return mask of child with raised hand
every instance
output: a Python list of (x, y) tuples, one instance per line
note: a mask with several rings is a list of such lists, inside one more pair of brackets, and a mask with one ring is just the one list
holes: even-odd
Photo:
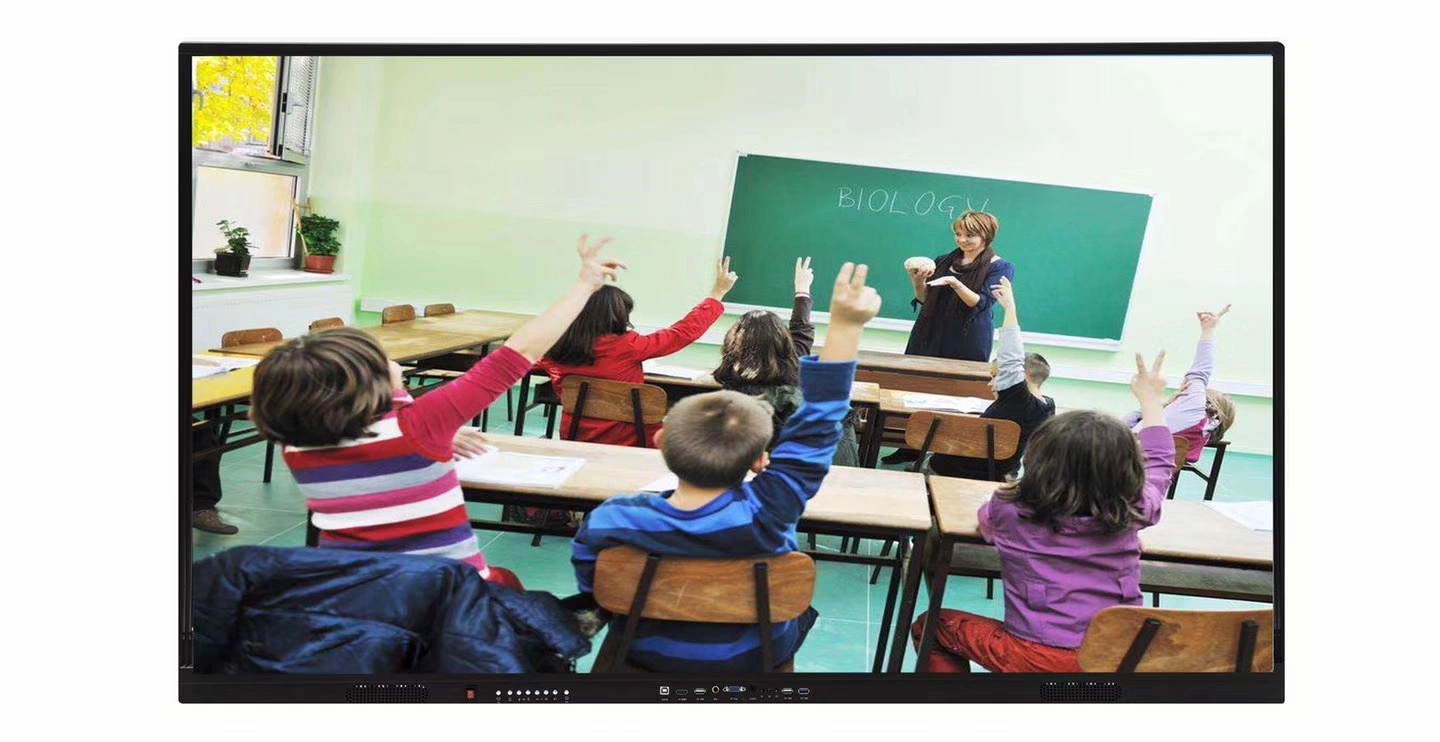
[(578, 248), (581, 264), (579, 280), (557, 303), (516, 331), (499, 350), (476, 363), (465, 375), (414, 400), (405, 388), (400, 370), (371, 336), (355, 328), (341, 328), (293, 339), (269, 353), (256, 368), (250, 415), (259, 433), (283, 445), (282, 454), (312, 512), (320, 547), (435, 555), (471, 563), (487, 581), (521, 587), (512, 572), (487, 565), (470, 525), (451, 451), (474, 452), (479, 439), (458, 431), (526, 373), (562, 334), (593, 294), (627, 267), (622, 261), (599, 255), (609, 238), (592, 242), (582, 235)]
[[(773, 448), (785, 423), (803, 402), (798, 384), (800, 359), (811, 354), (816, 331), (809, 318), (813, 301), (810, 291), (813, 275), (809, 257), (796, 259), (792, 313), (787, 328), (775, 313), (765, 310), (753, 310), (745, 314), (728, 329), (723, 342), (721, 360), (712, 377), (724, 388), (760, 398), (773, 408), (773, 433), (767, 450)], [(842, 423), (842, 436), (832, 463), (843, 466), (859, 466), (858, 443), (855, 427), (855, 414), (853, 409)]]
[(933, 650), (920, 672), (968, 672), (970, 660), (993, 672), (1082, 672), (1076, 656), (1092, 617), (1112, 605), (1142, 605), (1139, 531), (1158, 522), (1166, 490), (1175, 467), (1173, 439), (1165, 424), (1163, 350), (1149, 370), (1137, 353), (1137, 372), (1130, 386), (1141, 406), (1141, 427), (1138, 438), (1118, 419), (1100, 412), (1074, 411), (1053, 417), (1037, 428), (1024, 457), (1024, 475), (1017, 481), (1003, 485), (978, 510), (979, 533), (999, 552), (1005, 595), (1004, 621), (942, 608), (934, 618), (923, 614), (910, 628), (918, 646), (928, 617), (937, 621)]
[[(788, 420), (772, 453), (765, 450), (772, 433), (771, 412), (762, 400), (732, 391), (717, 391), (685, 398), (671, 409), (659, 442), (666, 464), (676, 475), (680, 486), (670, 492), (613, 497), (594, 510), (574, 538), (572, 553), (580, 594), (567, 602), (578, 609), (588, 599), (591, 605), (595, 564), (601, 550), (626, 544), (660, 555), (719, 558), (785, 554), (797, 549), (796, 528), (808, 501), (819, 491), (840, 437), (840, 424), (850, 409), (850, 390), (862, 326), (877, 314), (881, 298), (865, 284), (867, 268), (846, 263), (838, 276), (832, 300), (830, 332), (818, 359), (808, 356), (799, 362), (803, 404)], [(641, 620), (628, 663), (658, 672), (754, 672), (760, 660), (758, 632), (754, 625), (712, 624)], [(789, 664), (818, 615), (812, 607), (796, 619), (775, 626), (773, 656), (778, 668)], [(609, 630), (623, 630), (623, 618), (617, 618)], [(752, 471), (759, 475), (747, 483), (744, 477)]]
[(1011, 420), (1020, 426), (1020, 438), (1015, 456), (995, 462), (993, 478), (987, 460), (983, 458), (935, 455), (930, 460), (930, 469), (939, 475), (972, 479), (1003, 481), (1018, 470), (1028, 441), (1038, 426), (1055, 415), (1055, 401), (1039, 392), (1050, 371), (1049, 364), (1041, 354), (1025, 352), (1017, 315), (1013, 286), (1008, 277), (1001, 277), (1000, 284), (992, 293), (996, 300), (1004, 309), (1004, 319), (999, 332), (999, 349), (993, 362), (991, 388), (996, 391), (996, 400), (981, 414), (981, 418)]
[[(556, 395), (560, 397), (565, 376), (574, 375), (632, 383), (644, 383), (643, 361), (675, 353), (697, 340), (724, 313), (722, 299), (738, 280), (738, 275), (729, 270), (729, 257), (716, 264), (716, 278), (710, 295), (671, 327), (646, 335), (634, 331), (629, 319), (634, 303), (629, 294), (615, 286), (604, 286), (591, 297), (578, 317), (537, 366), (549, 375)], [(630, 446), (636, 444), (634, 427), (632, 423), (582, 418), (576, 440)], [(572, 417), (567, 411), (561, 420), (562, 435), (568, 435)], [(647, 438), (652, 445), (660, 424), (647, 426)]]
[[(1209, 386), (1216, 359), (1216, 347), (1214, 336), (1220, 318), (1229, 312), (1231, 305), (1227, 304), (1220, 312), (1196, 312), (1201, 332), (1192, 366), (1186, 373), (1179, 390), (1164, 406), (1165, 422), (1172, 434), (1186, 439), (1190, 445), (1187, 462), (1194, 463), (1200, 459), (1204, 446), (1209, 442), (1221, 440), (1235, 420), (1235, 405), (1228, 395)], [(1141, 412), (1132, 412), (1124, 419), (1137, 433), (1140, 428)]]

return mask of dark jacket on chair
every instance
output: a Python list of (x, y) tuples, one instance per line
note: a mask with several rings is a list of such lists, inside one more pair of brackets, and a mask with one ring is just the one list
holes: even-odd
[(195, 671), (217, 673), (319, 673), (323, 674), (432, 673), (521, 673), (562, 671), (590, 650), (590, 643), (580, 633), (571, 614), (550, 593), (522, 593), (486, 583), (470, 565), (439, 557), (354, 552), (345, 550), (244, 546), (230, 549), (194, 564), (193, 621), (195, 632)]

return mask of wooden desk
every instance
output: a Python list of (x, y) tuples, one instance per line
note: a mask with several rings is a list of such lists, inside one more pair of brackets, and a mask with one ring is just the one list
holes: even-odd
[(475, 335), (481, 337), (480, 344), (507, 338), (527, 322), (534, 319), (534, 315), (474, 310), (467, 310), (459, 313), (417, 319), (409, 322), (395, 323), (389, 326), (412, 326), (416, 328), (460, 334)]
[(989, 362), (967, 361), (877, 351), (861, 350), (857, 353), (858, 368), (868, 371), (887, 372), (907, 375), (943, 378), (972, 381), (988, 382), (991, 377)]
[[(809, 502), (800, 525), (804, 531), (867, 538), (895, 538), (902, 544), (894, 558), (807, 551), (815, 559), (892, 566), (892, 575), (872, 671), (881, 671), (903, 570), (905, 589), (900, 606), (901, 614), (913, 614), (922, 565), (920, 559), (912, 559), (908, 570), (904, 566), (908, 539), (916, 538), (915, 553), (924, 554), (924, 541), (931, 523), (923, 474), (833, 466), (819, 493)], [(502, 451), (541, 455), (586, 458), (586, 463), (560, 488), (492, 484), (461, 479), (467, 500), (533, 507), (588, 511), (613, 496), (634, 494), (668, 472), (659, 450), (524, 437), (491, 435), (488, 440)], [(472, 521), (472, 527), (569, 536), (568, 531), (517, 524)], [(895, 633), (892, 654), (902, 656), (907, 635), (901, 626)], [(898, 664), (892, 660), (891, 672), (898, 671)]]
[[(1214, 510), (1202, 502), (1164, 500), (1160, 520), (1156, 525), (1139, 531), (1142, 558), (1148, 561), (1184, 563), (1222, 568), (1273, 571), (1274, 533), (1249, 529)], [(946, 581), (950, 571), (953, 545), (958, 542), (985, 543), (979, 531), (978, 509), (995, 491), (998, 483), (935, 476), (928, 479), (934, 516), (940, 535), (938, 547), (930, 564), (931, 584), (929, 607), (932, 611), (942, 605)], [(925, 658), (932, 647), (935, 623), (927, 621), (918, 656)]]
[(241, 402), (248, 399), (252, 388), (255, 367), (251, 366), (226, 373), (192, 380), (192, 411), (199, 411), (227, 404)]
[[(448, 353), (486, 343), (479, 335), (444, 332), (420, 327), (408, 322), (373, 327), (359, 328), (377, 340), (389, 358), (398, 362), (406, 362)], [(212, 351), (226, 354), (263, 357), (283, 342), (266, 342), (212, 349)]]

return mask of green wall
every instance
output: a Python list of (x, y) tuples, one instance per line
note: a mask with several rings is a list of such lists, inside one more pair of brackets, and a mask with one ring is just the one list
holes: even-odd
[[(319, 209), (343, 221), (341, 270), (355, 276), (357, 296), (372, 303), (450, 301), (468, 307), (535, 312), (564, 289), (574, 273), (573, 247), (580, 232), (612, 235), (612, 252), (632, 265), (620, 284), (637, 297), (636, 324), (661, 325), (674, 321), (709, 290), (713, 262), (722, 247), (736, 151), (1148, 193), (1156, 196), (1119, 352), (1038, 346), (1060, 374), (1123, 380), (1133, 366), (1133, 353), (1168, 349), (1172, 378), (1182, 374), (1193, 352), (1196, 310), (1235, 304), (1222, 327), (1218, 384), (1257, 396), (1236, 396), (1240, 417), (1230, 436), (1239, 451), (1272, 451), (1273, 314), (1271, 90), (1269, 60), (1236, 57), (1123, 59), (699, 58), (671, 60), (527, 58), (325, 58), (322, 65), (311, 195)], [(1124, 383), (1053, 378), (1049, 391), (1063, 406), (1124, 409), (1130, 406)], [(742, 280), (757, 271), (789, 272), (806, 245), (777, 245), (775, 265), (734, 265)], [(900, 350), (905, 333), (867, 329), (866, 346)], [(715, 348), (698, 344), (675, 358), (690, 366), (714, 364)], [(1045, 300), (1016, 283), (1023, 325), (1026, 303)], [(934, 254), (949, 248), (948, 235), (940, 234)]]

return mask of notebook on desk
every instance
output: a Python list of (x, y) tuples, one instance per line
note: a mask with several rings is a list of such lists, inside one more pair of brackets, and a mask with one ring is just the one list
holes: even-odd
[(552, 488), (559, 488), (586, 463), (586, 459), (580, 458), (544, 456), (501, 451), (495, 451), (471, 458), (455, 458), (456, 473), (462, 481), (477, 482), (517, 486), (528, 486)]
[(223, 374), (241, 368), (253, 366), (259, 363), (258, 359), (237, 358), (216, 356), (192, 355), (192, 380)]
[(981, 414), (991, 405), (991, 400), (972, 397), (954, 397), (921, 393), (906, 393), (905, 398), (905, 405), (907, 409), (936, 411), (966, 414)]
[(642, 370), (647, 374), (694, 381), (708, 377), (710, 372), (679, 366), (662, 364), (652, 359), (642, 362)]

